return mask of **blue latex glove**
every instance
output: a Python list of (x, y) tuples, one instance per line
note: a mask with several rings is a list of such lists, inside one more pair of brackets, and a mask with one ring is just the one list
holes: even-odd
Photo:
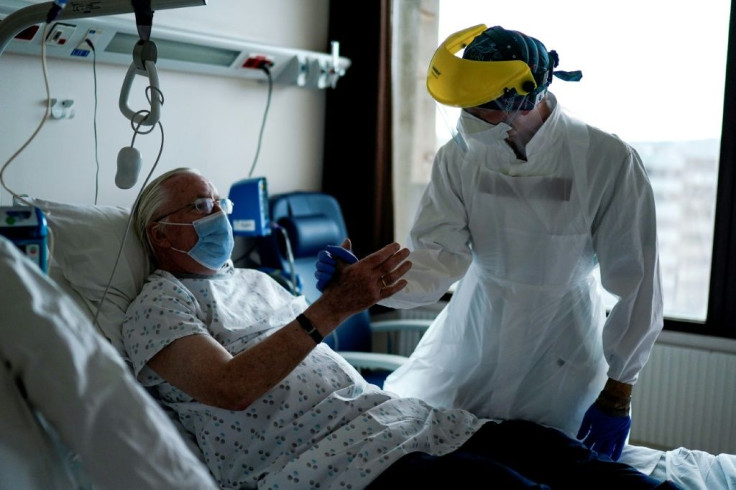
[(350, 251), (343, 247), (332, 245), (328, 245), (325, 249), (319, 252), (317, 258), (315, 276), (318, 279), (316, 287), (321, 293), (332, 279), (337, 269), (337, 260), (350, 264), (357, 262), (358, 258)]
[(601, 454), (609, 456), (612, 460), (617, 461), (620, 457), (630, 430), (631, 423), (631, 419), (629, 415), (622, 416), (618, 415), (612, 415), (606, 412), (595, 403), (593, 403), (584, 416), (577, 438), (581, 440), (587, 447)]
[(336, 261), (327, 250), (321, 250), (317, 256), (316, 269), (314, 275), (317, 280), (316, 288), (322, 293), (326, 286), (331, 280), (336, 270)]

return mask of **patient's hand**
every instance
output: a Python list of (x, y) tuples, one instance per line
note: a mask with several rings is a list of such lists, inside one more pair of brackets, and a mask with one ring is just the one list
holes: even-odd
[(316, 264), (315, 276), (318, 280), (316, 286), (319, 291), (323, 292), (336, 274), (343, 268), (345, 264), (351, 264), (355, 263), (359, 260), (351, 251), (351, 241), (347, 237), (340, 246), (329, 245), (323, 250), (319, 252)]
[(401, 278), (410, 270), (412, 264), (407, 259), (409, 255), (409, 250), (401, 247), (398, 243), (392, 243), (352, 264), (341, 263), (337, 265), (339, 273), (334, 275), (331, 281), (315, 304), (318, 302), (331, 312), (323, 312), (332, 318), (339, 315), (341, 321), (351, 315), (365, 309), (403, 289), (407, 284), (406, 280)]

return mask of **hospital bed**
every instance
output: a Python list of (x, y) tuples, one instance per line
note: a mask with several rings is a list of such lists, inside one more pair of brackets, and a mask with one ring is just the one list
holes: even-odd
[[(0, 236), (0, 290), (3, 300), (3, 316), (0, 325), (0, 356), (4, 362), (0, 373), (0, 488), (48, 489), (67, 488), (215, 488), (196, 448), (188, 437), (134, 379), (124, 357), (120, 329), (125, 308), (137, 294), (151, 268), (136, 234), (130, 230), (119, 258), (118, 251), (128, 223), (128, 210), (121, 207), (66, 204), (34, 199), (45, 214), (50, 228), (53, 261), (46, 276), (7, 240)], [(677, 481), (690, 490), (736, 490), (736, 455), (715, 455), (683, 448), (667, 451), (629, 445), (621, 460), (653, 476)], [(108, 289), (110, 273), (117, 259), (118, 265)], [(99, 307), (96, 329), (91, 323)]]

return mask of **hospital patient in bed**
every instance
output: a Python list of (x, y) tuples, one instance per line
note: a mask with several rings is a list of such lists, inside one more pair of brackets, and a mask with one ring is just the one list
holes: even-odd
[(478, 418), (463, 410), (433, 408), (418, 399), (399, 398), (368, 383), (341, 357), (321, 342), (342, 320), (405, 287), (402, 277), (411, 265), (405, 261), (408, 251), (394, 243), (341, 270), (338, 281), (311, 305), (287, 292), (266, 274), (250, 269), (235, 269), (229, 260), (233, 239), (226, 213), (230, 205), (202, 175), (192, 169), (176, 169), (149, 183), (133, 211), (134, 226), (157, 267), (127, 311), (121, 338), (137, 379), (155, 393), (160, 402), (174, 411), (183, 425), (195, 438), (208, 468), (221, 488), (381, 488), (457, 486), (459, 474), (464, 481), (477, 481), (481, 487), (518, 488), (680, 488), (673, 484), (653, 479), (627, 465), (610, 461), (555, 430), (522, 421), (495, 422)]

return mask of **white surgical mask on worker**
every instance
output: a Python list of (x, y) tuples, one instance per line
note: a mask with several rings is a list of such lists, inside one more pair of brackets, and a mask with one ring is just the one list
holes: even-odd
[(505, 122), (501, 122), (497, 124), (492, 124), (477, 117), (463, 110), (458, 120), (458, 133), (468, 142), (474, 141), (483, 145), (492, 145), (497, 143), (506, 139), (509, 131), (513, 128)]

